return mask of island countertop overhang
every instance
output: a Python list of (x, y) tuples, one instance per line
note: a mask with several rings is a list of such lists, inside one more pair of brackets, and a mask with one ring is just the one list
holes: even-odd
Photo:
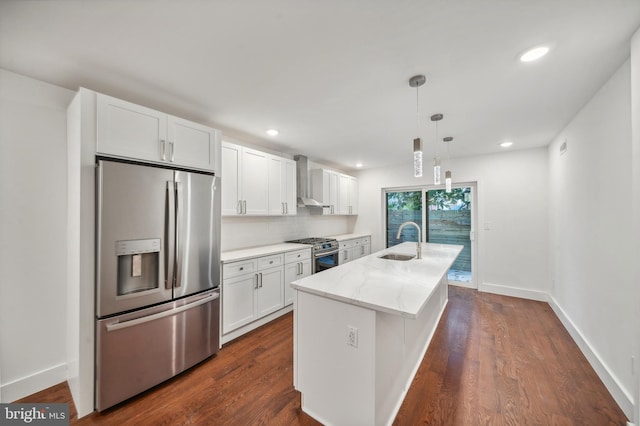
[(417, 318), (431, 296), (436, 286), (445, 276), (458, 255), (464, 247), (460, 245), (422, 243), (422, 259), (414, 259), (403, 261), (382, 259), (379, 257), (389, 253), (416, 255), (416, 243), (406, 242), (401, 244), (382, 250), (351, 262), (293, 282), (290, 285), (297, 290), (339, 301), (413, 319)]

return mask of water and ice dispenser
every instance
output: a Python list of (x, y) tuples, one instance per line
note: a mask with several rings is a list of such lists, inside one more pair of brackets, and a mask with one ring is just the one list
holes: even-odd
[(161, 266), (160, 261), (161, 241), (158, 237), (154, 239), (122, 240), (116, 242), (117, 270), (117, 295), (121, 296), (139, 292), (157, 289), (160, 285), (160, 270)]

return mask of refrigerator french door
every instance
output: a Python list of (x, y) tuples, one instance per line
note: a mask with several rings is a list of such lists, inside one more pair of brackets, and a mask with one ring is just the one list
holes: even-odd
[(219, 293), (220, 179), (211, 174), (171, 169), (133, 163), (99, 159), (97, 169), (97, 193), (96, 384), (96, 408), (101, 411), (145, 390), (179, 373), (217, 352), (219, 348)]

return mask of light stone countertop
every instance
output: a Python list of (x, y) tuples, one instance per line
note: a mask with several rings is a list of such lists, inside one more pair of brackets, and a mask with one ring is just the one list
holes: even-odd
[(301, 249), (311, 249), (312, 245), (293, 243), (281, 243), (277, 244), (251, 247), (240, 249), (221, 252), (221, 262), (225, 263), (263, 256), (271, 255)]
[(462, 245), (422, 243), (422, 259), (412, 259), (408, 261), (398, 261), (382, 259), (378, 257), (388, 253), (416, 255), (416, 242), (406, 242), (293, 282), (292, 287), (298, 290), (347, 303), (414, 319), (419, 315), (437, 285), (446, 274), (458, 255), (463, 249)]

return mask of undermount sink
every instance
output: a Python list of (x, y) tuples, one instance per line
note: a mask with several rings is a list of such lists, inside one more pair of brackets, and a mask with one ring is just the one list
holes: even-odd
[(407, 261), (412, 259), (416, 257), (413, 255), (407, 255), (395, 253), (389, 253), (382, 256), (379, 256), (379, 258), (383, 259), (399, 261)]

